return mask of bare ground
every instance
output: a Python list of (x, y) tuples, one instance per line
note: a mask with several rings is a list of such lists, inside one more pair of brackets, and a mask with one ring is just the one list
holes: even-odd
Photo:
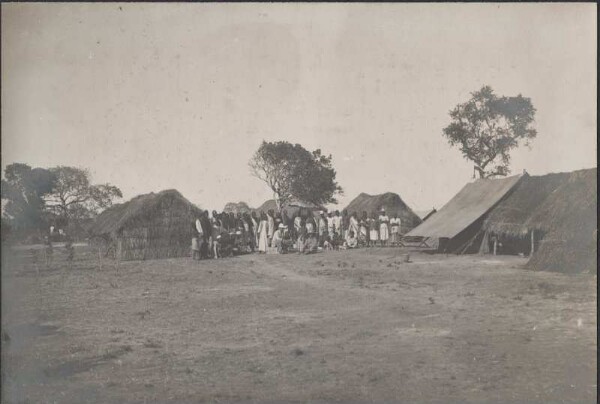
[(596, 276), (589, 275), (571, 276), (525, 270), (523, 258), (411, 254), (412, 263), (404, 263), (399, 249), (369, 249), (309, 255), (251, 255), (229, 259), (199, 262), (183, 259), (120, 263), (96, 260), (92, 253), (79, 251), (75, 263), (69, 268), (58, 250), (50, 267), (3, 253), (2, 274), (2, 351), (3, 403), (162, 402), (280, 402), (284, 401), (317, 402), (596, 402)]

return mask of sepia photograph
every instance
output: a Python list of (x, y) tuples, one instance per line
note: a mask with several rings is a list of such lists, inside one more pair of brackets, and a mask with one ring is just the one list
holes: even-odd
[(597, 397), (597, 5), (593, 3), (271, 3), (2, 2), (1, 19), (1, 404), (177, 403), (596, 403)]

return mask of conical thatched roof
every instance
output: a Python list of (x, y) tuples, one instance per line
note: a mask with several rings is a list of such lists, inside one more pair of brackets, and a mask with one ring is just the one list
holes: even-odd
[(359, 217), (364, 210), (370, 215), (375, 211), (378, 215), (383, 207), (390, 218), (396, 214), (401, 218), (402, 233), (407, 232), (421, 223), (421, 220), (401, 198), (398, 194), (389, 192), (379, 195), (371, 195), (364, 193), (359, 194), (345, 209), (350, 214), (356, 212)]
[(228, 213), (232, 212), (237, 214), (238, 213), (248, 213), (252, 211), (253, 209), (249, 207), (249, 205), (245, 202), (241, 201), (239, 202), (231, 202), (227, 203), (223, 209), (224, 212)]
[[(300, 206), (304, 207), (313, 213), (313, 215), (317, 215), (320, 208), (312, 204), (299, 201), (293, 201), (290, 203), (294, 206), (285, 206), (283, 209), (287, 211), (288, 218), (292, 218), (296, 216), (300, 210)], [(273, 210), (274, 212), (278, 212), (276, 201), (274, 199), (270, 199), (266, 201), (262, 204), (263, 205), (253, 210), (259, 213), (262, 212), (266, 213), (270, 210)]]
[(568, 180), (550, 194), (544, 202), (527, 221), (526, 226), (539, 230), (544, 235), (539, 247), (527, 265), (535, 269), (572, 273), (592, 271), (596, 273), (597, 267), (596, 257), (597, 224), (597, 168), (571, 172)]
[(175, 201), (180, 202), (177, 206), (183, 206), (187, 209), (191, 216), (197, 216), (201, 213), (200, 209), (190, 202), (176, 190), (172, 189), (162, 191), (158, 193), (152, 193), (136, 196), (127, 202), (115, 205), (107, 209), (98, 216), (90, 228), (91, 235), (109, 235), (117, 232), (127, 225), (131, 220), (141, 220), (153, 214), (162, 203), (172, 203)]
[(541, 176), (531, 176), (525, 175), (514, 188), (489, 214), (483, 224), (483, 229), (500, 235), (504, 235), (514, 237), (526, 237), (530, 230), (526, 224), (527, 220), (533, 215), (536, 210), (554, 191), (568, 180), (572, 173), (554, 173)]

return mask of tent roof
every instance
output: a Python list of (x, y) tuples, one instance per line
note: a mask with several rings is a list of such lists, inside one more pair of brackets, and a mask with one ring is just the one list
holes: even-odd
[(409, 236), (416, 236), (438, 238), (453, 238), (493, 208), (521, 179), (524, 175), (518, 175), (500, 179), (480, 179), (468, 184), (434, 215), (407, 234)]

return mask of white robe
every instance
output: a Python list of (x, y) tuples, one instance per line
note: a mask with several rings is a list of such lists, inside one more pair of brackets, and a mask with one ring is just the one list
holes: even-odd
[(267, 250), (268, 243), (267, 236), (267, 230), (268, 224), (266, 220), (261, 220), (259, 225), (257, 235), (258, 233), (258, 250), (261, 252), (266, 252)]

